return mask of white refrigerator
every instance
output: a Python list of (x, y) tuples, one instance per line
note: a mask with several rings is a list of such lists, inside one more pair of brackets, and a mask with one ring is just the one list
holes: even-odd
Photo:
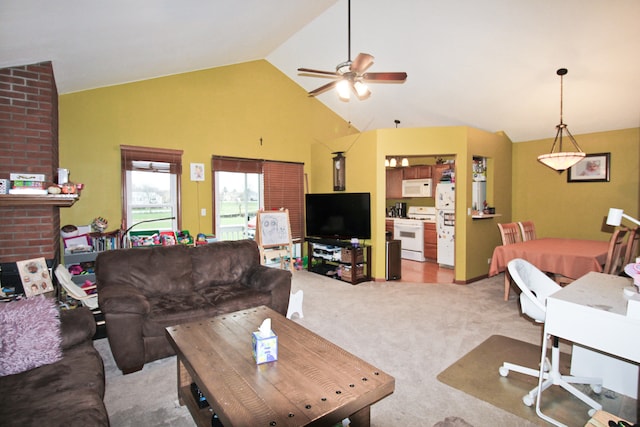
[(439, 265), (453, 268), (454, 264), (455, 220), (455, 184), (451, 183), (438, 183), (436, 187), (436, 195), (435, 206), (437, 215), (436, 220), (437, 244), (437, 261)]

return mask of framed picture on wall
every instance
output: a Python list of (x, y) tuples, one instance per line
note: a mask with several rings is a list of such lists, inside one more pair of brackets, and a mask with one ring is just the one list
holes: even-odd
[(597, 153), (593, 154), (588, 154), (580, 162), (568, 169), (567, 182), (609, 182), (610, 178), (610, 153)]

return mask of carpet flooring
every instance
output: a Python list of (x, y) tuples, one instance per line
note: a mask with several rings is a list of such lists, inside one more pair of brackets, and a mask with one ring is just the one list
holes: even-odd
[[(371, 407), (371, 425), (375, 427), (418, 427), (440, 425), (471, 425), (476, 427), (505, 425), (520, 426), (535, 426), (539, 423), (522, 417), (462, 390), (439, 381), (437, 376), (493, 335), (500, 335), (540, 347), (541, 327), (520, 316), (515, 294), (508, 302), (503, 302), (503, 279), (501, 275), (467, 285), (390, 282), (366, 282), (355, 286), (305, 271), (295, 271), (291, 291), (304, 290), (303, 319), (294, 314), (293, 320), (395, 377), (396, 391)], [(112, 427), (155, 426), (194, 426), (193, 421), (185, 408), (178, 405), (176, 391), (176, 362), (174, 357), (147, 364), (142, 371), (124, 376), (115, 367), (106, 339), (94, 342), (105, 360), (107, 382), (105, 401)], [(473, 371), (470, 375), (490, 373), (497, 380), (512, 381), (498, 377), (497, 368)], [(492, 355), (493, 363), (501, 364), (505, 355)], [(524, 406), (520, 400), (513, 405)]]

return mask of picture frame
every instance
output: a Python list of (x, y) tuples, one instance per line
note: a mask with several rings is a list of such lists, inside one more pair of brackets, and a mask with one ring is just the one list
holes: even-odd
[(27, 298), (53, 291), (54, 290), (51, 278), (51, 274), (49, 270), (44, 257), (33, 259), (18, 261), (16, 263), (25, 294)]
[(580, 161), (575, 165), (568, 169), (567, 182), (571, 183), (578, 182), (610, 182), (610, 153), (598, 153), (588, 154)]
[(204, 164), (202, 163), (191, 163), (190, 166), (190, 177), (191, 181), (205, 181), (205, 171)]

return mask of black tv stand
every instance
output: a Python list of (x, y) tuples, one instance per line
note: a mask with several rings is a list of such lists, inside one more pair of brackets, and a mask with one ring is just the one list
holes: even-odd
[(304, 239), (307, 243), (308, 263), (308, 271), (345, 281), (355, 285), (359, 283), (371, 280), (371, 245), (365, 245), (353, 246), (351, 242), (334, 239), (308, 237)]
[(341, 247), (352, 247), (352, 242), (343, 240), (327, 238), (323, 238), (307, 237), (305, 241), (318, 244), (334, 246)]

